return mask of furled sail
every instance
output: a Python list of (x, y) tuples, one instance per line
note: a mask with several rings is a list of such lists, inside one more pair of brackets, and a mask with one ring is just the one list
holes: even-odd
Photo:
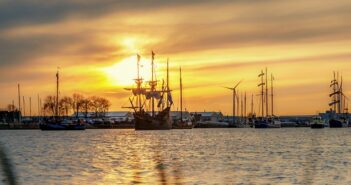
[(150, 91), (145, 93), (146, 99), (152, 99), (150, 98), (160, 99), (161, 97), (161, 93), (159, 92), (154, 91)]

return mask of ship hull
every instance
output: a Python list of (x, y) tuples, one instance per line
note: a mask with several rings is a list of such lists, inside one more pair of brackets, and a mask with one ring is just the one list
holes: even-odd
[(54, 131), (67, 130), (85, 130), (85, 125), (81, 124), (56, 124), (48, 123), (44, 123), (39, 125), (39, 128), (44, 131), (48, 131), (52, 130), (52, 131), (56, 130)]
[(169, 107), (160, 112), (155, 116), (153, 117), (148, 114), (149, 113), (142, 112), (138, 112), (134, 113), (135, 123), (135, 130), (168, 130), (172, 129), (172, 126), (170, 118), (170, 109)]
[(194, 124), (192, 123), (189, 124), (188, 122), (176, 122), (178, 123), (174, 123), (172, 126), (172, 129), (190, 129), (194, 128)]
[(313, 123), (315, 124), (311, 124), (311, 128), (314, 129), (321, 129), (325, 127), (324, 124), (323, 124)]
[(272, 124), (265, 121), (256, 121), (254, 125), (255, 128), (281, 128), (281, 126), (279, 125)]
[(343, 122), (340, 120), (335, 119), (331, 119), (330, 121), (329, 119), (329, 127), (332, 128), (342, 128), (347, 127), (347, 124)]

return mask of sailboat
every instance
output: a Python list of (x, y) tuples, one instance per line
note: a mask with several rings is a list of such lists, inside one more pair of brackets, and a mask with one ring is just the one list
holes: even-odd
[[(268, 79), (267, 75), (268, 75), (267, 71), (267, 67), (265, 73), (264, 73), (262, 69), (261, 73), (257, 76), (261, 78), (261, 81), (259, 85), (258, 83), (258, 87), (261, 87), (261, 94), (260, 92), (261, 98), (261, 117), (258, 117), (254, 122), (255, 129), (256, 128), (281, 128), (281, 123), (278, 118), (274, 116), (273, 107), (273, 74), (271, 79), (272, 83), (271, 89), (272, 93), (272, 114), (273, 115), (269, 116), (268, 111), (269, 107), (268, 102)], [(264, 76), (266, 79), (265, 83), (264, 81)], [(265, 107), (264, 108), (264, 103), (267, 106)], [(266, 115), (264, 110), (264, 109), (266, 110)]]
[(182, 72), (181, 68), (179, 69), (180, 73), (180, 119), (175, 121), (172, 126), (173, 129), (191, 129), (195, 126), (194, 125), (189, 117), (185, 119), (183, 117), (183, 91), (182, 76)]
[(334, 74), (334, 78), (331, 82), (330, 87), (332, 88), (332, 92), (329, 96), (332, 98), (332, 102), (328, 105), (331, 106), (331, 113), (332, 113), (331, 117), (329, 121), (329, 127), (332, 128), (339, 128), (348, 127), (349, 123), (349, 118), (348, 113), (344, 107), (345, 105), (344, 100), (347, 98), (343, 92), (343, 82), (342, 77), (341, 75), (341, 79), (339, 82), (339, 73), (338, 73), (336, 78), (335, 71)]
[(39, 123), (39, 128), (42, 130), (85, 130), (86, 127), (84, 122), (81, 120), (79, 120), (76, 122), (75, 123), (69, 120), (63, 120), (63, 119), (59, 117), (59, 72), (57, 69), (56, 78), (56, 92), (55, 109), (55, 113), (54, 117), (44, 120), (40, 125)]
[[(131, 90), (133, 94), (133, 99), (129, 99), (131, 107), (127, 107), (134, 109), (135, 130), (168, 130), (172, 128), (171, 120), (170, 117), (170, 113), (171, 105), (167, 104), (166, 108), (161, 107), (166, 93), (167, 99), (172, 105), (172, 100), (169, 88), (160, 90), (157, 90), (157, 80), (155, 79), (154, 66), (154, 60), (155, 54), (152, 50), (151, 71), (151, 81), (148, 82), (149, 87), (147, 88), (142, 87), (143, 81), (143, 77), (142, 79), (139, 72), (140, 64), (140, 55), (137, 55), (137, 77), (135, 81), (137, 88), (126, 88), (126, 90)], [(145, 109), (147, 101), (151, 104), (151, 112), (147, 112)], [(156, 113), (155, 106), (156, 100), (158, 100), (158, 108), (162, 108)]]

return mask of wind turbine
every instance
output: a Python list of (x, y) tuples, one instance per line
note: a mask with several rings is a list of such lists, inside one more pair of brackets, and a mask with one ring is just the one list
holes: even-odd
[(236, 89), (240, 84), (242, 81), (241, 79), (235, 86), (231, 88), (232, 87), (225, 87), (225, 88), (233, 91), (233, 124), (234, 124), (236, 112), (235, 111), (236, 108), (235, 103), (235, 99), (237, 95), (235, 94), (237, 94)]

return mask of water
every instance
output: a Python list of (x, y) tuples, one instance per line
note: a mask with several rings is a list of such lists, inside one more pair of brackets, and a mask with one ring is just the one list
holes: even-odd
[(22, 130), (0, 131), (0, 141), (5, 144), (15, 166), (20, 184), (32, 185), (47, 184), (109, 184), (190, 184), (351, 184), (351, 129), (328, 129), (314, 130), (307, 128), (287, 128), (262, 130), (248, 129), (203, 129), (160, 131), (108, 130), (99, 130), (48, 132), (37, 130)]

